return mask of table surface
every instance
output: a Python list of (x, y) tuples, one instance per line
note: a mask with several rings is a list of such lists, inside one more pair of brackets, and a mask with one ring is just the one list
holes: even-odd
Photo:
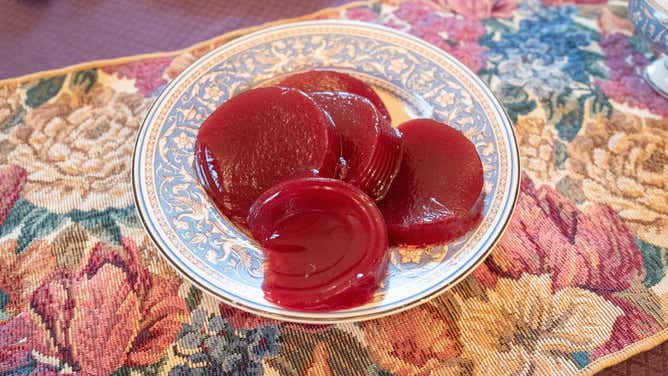
[[(0, 79), (19, 76), (44, 70), (54, 69), (81, 62), (162, 51), (177, 50), (229, 31), (279, 19), (307, 14), (321, 8), (343, 4), (346, 0), (304, 0), (221, 2), (170, 0), (166, 1), (149, 0), (145, 1), (123, 0), (106, 1), (5, 1), (0, 6), (0, 50), (4, 52), (0, 63)], [(599, 373), (603, 375), (655, 375), (664, 374), (668, 361), (665, 354), (668, 347), (666, 343)]]
[(158, 1), (153, 0), (145, 1), (119, 0), (111, 1), (84, 0), (64, 1), (24, 1), (10, 0), (0, 3), (0, 50), (3, 56), (0, 62), (0, 79), (19, 76), (44, 70), (58, 68), (86, 61), (163, 51), (177, 50), (235, 29), (261, 24), (265, 22), (308, 14), (322, 8), (343, 4), (346, 0), (228, 1), (180, 1), (176, 0)]

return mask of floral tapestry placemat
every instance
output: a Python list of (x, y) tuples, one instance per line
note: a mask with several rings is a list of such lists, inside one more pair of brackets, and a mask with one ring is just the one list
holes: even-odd
[(168, 82), (203, 53), (251, 30), (237, 31), (182, 51), (91, 63), (0, 82), (0, 374), (168, 375), (248, 374), (339, 375), (506, 375), (589, 374), (668, 340), (668, 102), (653, 92), (640, 76), (652, 55), (647, 44), (633, 35), (624, 4), (587, 0), (576, 6), (557, 0), (435, 0), (356, 3), (303, 18), (346, 18), (378, 23), (416, 35), (458, 58), (481, 77), (503, 102), (516, 127), (524, 172), (518, 205), (509, 229), (488, 260), (466, 280), (440, 297), (406, 312), (369, 322), (328, 326), (308, 326), (271, 321), (222, 305), (183, 280), (163, 261), (142, 228), (133, 204), (130, 171), (135, 136), (148, 107)]

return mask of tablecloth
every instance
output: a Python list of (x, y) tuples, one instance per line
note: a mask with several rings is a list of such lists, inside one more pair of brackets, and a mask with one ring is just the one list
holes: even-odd
[(257, 317), (221, 304), (177, 276), (161, 258), (141, 227), (132, 201), (129, 158), (139, 124), (148, 107), (167, 82), (205, 52), (251, 30), (230, 33), (182, 51), (85, 64), (0, 82), (0, 374), (227, 374), (481, 374), (590, 374), (667, 340), (668, 290), (668, 102), (651, 91), (640, 76), (651, 55), (650, 47), (632, 34), (622, 6), (589, 0), (575, 6), (556, 0), (489, 0), (472, 1), (436, 0), (368, 2), (325, 10), (306, 18), (343, 18), (374, 22), (409, 32), (449, 52), (475, 71), (499, 96), (515, 124), (524, 171), (519, 202), (508, 230), (487, 261), (462, 283), (436, 299), (401, 314), (363, 323), (317, 326), (282, 323)]

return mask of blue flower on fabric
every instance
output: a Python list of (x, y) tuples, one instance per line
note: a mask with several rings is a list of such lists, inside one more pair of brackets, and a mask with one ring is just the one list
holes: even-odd
[(262, 362), (264, 358), (277, 356), (281, 348), (280, 333), (277, 326), (261, 326), (254, 329), (236, 329), (226, 320), (219, 315), (209, 315), (204, 309), (197, 309), (192, 313), (190, 324), (184, 324), (176, 342), (175, 353), (186, 360), (185, 364), (174, 367), (170, 370), (169, 375), (174, 376), (197, 375), (259, 375), (263, 373)]
[(541, 7), (539, 2), (531, 1), (523, 3), (519, 13), (527, 17), (519, 21), (517, 30), (511, 27), (501, 30), (497, 37), (486, 38), (483, 43), (489, 50), (489, 61), (496, 66), (496, 72), (501, 80), (524, 88), (530, 93), (542, 100), (550, 97), (552, 93), (558, 93), (572, 85), (573, 81), (589, 84), (589, 73), (588, 68), (596, 60), (600, 60), (601, 56), (586, 49), (597, 36), (573, 20), (576, 9), (572, 6), (550, 7)]
[(539, 98), (548, 98), (553, 93), (558, 93), (562, 92), (573, 83), (572, 78), (565, 72), (566, 60), (562, 58), (561, 60), (550, 63), (545, 59), (528, 60), (519, 54), (512, 54), (498, 64), (497, 71), (500, 80), (508, 84), (519, 87), (523, 87), (529, 93)]

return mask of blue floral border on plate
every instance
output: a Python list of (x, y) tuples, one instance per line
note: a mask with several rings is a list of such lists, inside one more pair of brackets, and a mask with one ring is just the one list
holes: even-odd
[[(229, 303), (258, 314), (303, 322), (326, 322), (372, 318), (407, 308), (428, 298), (462, 278), (488, 254), (508, 221), (516, 198), (519, 181), (519, 166), (517, 149), (511, 125), (501, 105), (473, 73), (442, 51), (422, 41), (391, 29), (348, 21), (317, 21), (285, 25), (261, 31), (234, 41), (206, 55), (171, 82), (152, 107), (142, 127), (135, 149), (133, 179), (137, 204), (143, 221), (158, 247), (172, 264), (192, 281)], [(240, 232), (213, 208), (197, 181), (192, 168), (192, 146), (199, 124), (224, 100), (241, 91), (260, 85), (276, 76), (314, 68), (325, 68), (342, 70), (365, 79), (378, 89), (399, 96), (415, 92), (417, 102), (432, 104), (433, 116), (462, 130), (476, 145), (485, 165), (487, 197), (483, 224), (468, 236), (445, 247), (425, 250), (426, 254), (440, 254), (438, 262), (427, 257), (425, 262), (401, 263), (401, 250), (394, 249), (388, 279), (391, 288), (380, 291), (374, 303), (350, 310), (320, 314), (287, 311), (266, 302), (261, 295), (262, 253), (246, 235)], [(387, 302), (396, 284), (428, 287)], [(448, 275), (439, 274), (447, 269)]]

